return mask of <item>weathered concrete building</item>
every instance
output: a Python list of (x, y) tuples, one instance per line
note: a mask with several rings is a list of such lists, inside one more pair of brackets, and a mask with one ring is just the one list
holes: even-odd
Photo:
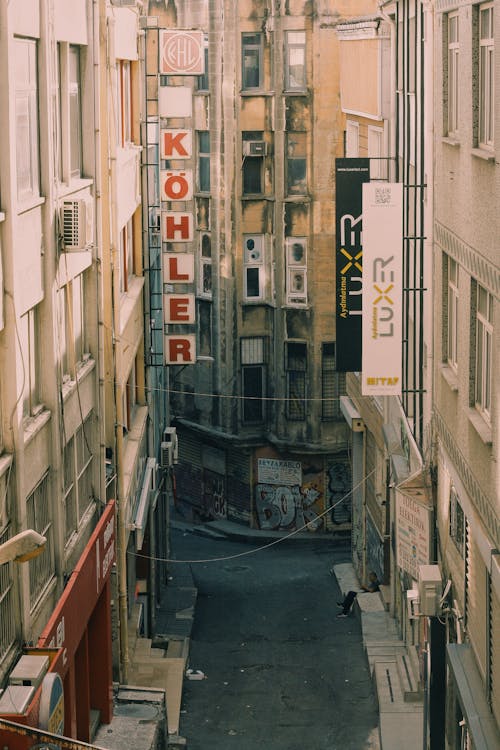
[[(227, 518), (261, 528), (292, 529), (311, 523), (310, 528), (349, 528), (350, 499), (325, 514), (325, 509), (342, 499), (349, 490), (348, 433), (338, 405), (345, 378), (335, 372), (336, 352), (334, 304), (334, 162), (343, 152), (344, 126), (339, 104), (339, 63), (335, 21), (360, 8), (360, 2), (330, 2), (316, 3), (239, 2), (171, 3), (150, 2), (148, 13), (158, 15), (160, 26), (201, 29), (207, 36), (207, 69), (199, 79), (170, 75), (164, 81), (168, 100), (179, 98), (175, 88), (191, 88), (192, 103), (188, 116), (164, 118), (164, 128), (188, 127), (195, 143), (191, 161), (165, 161), (164, 168), (192, 168), (195, 174), (192, 208), (195, 222), (192, 245), (196, 256), (196, 320), (189, 329), (167, 322), (167, 337), (186, 330), (196, 337), (196, 359), (169, 364), (170, 415), (179, 435), (179, 463), (176, 469), (176, 499), (195, 514), (206, 517)], [(179, 243), (164, 237), (166, 252), (178, 252)], [(180, 202), (165, 201), (162, 210), (171, 212)]]

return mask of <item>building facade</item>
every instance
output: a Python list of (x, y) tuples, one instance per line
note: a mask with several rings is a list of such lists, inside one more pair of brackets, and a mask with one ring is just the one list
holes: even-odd
[[(497, 323), (499, 299), (499, 256), (497, 243), (499, 174), (495, 154), (499, 130), (498, 64), (495, 47), (499, 37), (500, 10), (497, 3), (456, 3), (436, 2), (435, 43), (435, 100), (434, 323), (435, 390), (433, 416), (437, 478), (436, 517), (440, 566), (444, 580), (452, 582), (446, 599), (448, 684), (447, 697), (446, 747), (492, 747), (498, 745), (500, 721), (500, 591), (499, 522), (498, 429), (499, 391), (495, 376), (500, 349)], [(480, 726), (473, 718), (481, 715)]]
[(160, 203), (163, 213), (185, 211), (193, 216), (193, 235), (168, 234), (168, 222), (162, 240), (166, 253), (190, 252), (195, 254), (195, 279), (182, 292), (193, 295), (194, 317), (181, 326), (169, 316), (165, 337), (193, 336), (197, 352), (191, 360), (169, 361), (170, 416), (179, 436), (179, 463), (176, 469), (176, 500), (190, 516), (229, 519), (261, 529), (297, 529), (308, 523), (310, 529), (348, 530), (351, 518), (350, 497), (343, 501), (351, 485), (346, 426), (338, 409), (345, 378), (337, 373), (334, 304), (334, 160), (343, 150), (342, 118), (338, 104), (339, 68), (335, 22), (354, 3), (280, 4), (261, 2), (176, 4), (174, 14), (161, 3), (149, 2), (149, 14), (158, 15), (160, 27), (201, 30), (207, 37), (206, 71), (200, 76), (168, 75), (162, 81), (168, 102), (180, 101), (180, 92), (190, 99), (185, 110), (168, 107), (161, 126), (168, 130), (187, 128), (193, 137), (192, 157), (161, 160), (163, 169), (193, 171), (193, 195), (187, 203), (165, 193)]
[[(2, 137), (0, 164), (0, 543), (23, 529), (33, 528), (48, 538), (45, 552), (25, 565), (4, 564), (0, 572), (0, 681), (4, 687), (21, 654), (49, 651), (48, 671), (60, 675), (66, 716), (60, 732), (89, 742), (99, 722), (109, 722), (112, 710), (112, 679), (127, 681), (129, 620), (135, 629), (137, 605), (141, 605), (146, 628), (150, 627), (157, 573), (136, 555), (165, 542), (154, 532), (153, 508), (163, 508), (156, 496), (156, 457), (160, 443), (148, 411), (166, 414), (161, 399), (151, 402), (147, 396), (144, 335), (145, 287), (142, 241), (141, 117), (144, 98), (138, 7), (107, 2), (45, 0), (37, 2), (2, 4), (0, 25), (1, 113)], [(0, 711), (19, 721), (37, 725), (41, 686), (37, 686), (16, 712), (7, 702)]]

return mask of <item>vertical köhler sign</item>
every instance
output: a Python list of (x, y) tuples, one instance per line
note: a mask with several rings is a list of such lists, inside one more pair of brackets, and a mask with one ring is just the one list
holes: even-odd
[(336, 330), (336, 367), (339, 372), (361, 371), (362, 303), (362, 280), (363, 258), (362, 235), (362, 184), (369, 181), (369, 158), (336, 159)]
[(363, 314), (362, 352), (362, 395), (401, 395), (402, 359), (402, 183), (374, 183), (363, 185), (363, 246), (364, 250), (362, 306)]

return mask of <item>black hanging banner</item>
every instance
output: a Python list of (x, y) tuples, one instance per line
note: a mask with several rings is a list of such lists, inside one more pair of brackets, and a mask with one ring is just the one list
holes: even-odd
[(336, 160), (336, 303), (336, 370), (342, 372), (361, 371), (362, 341), (362, 184), (369, 181), (369, 158), (342, 158)]

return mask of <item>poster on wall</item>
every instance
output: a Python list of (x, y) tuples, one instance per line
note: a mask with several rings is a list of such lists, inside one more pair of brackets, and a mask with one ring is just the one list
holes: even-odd
[(381, 183), (374, 182), (362, 185), (363, 203), (363, 232), (362, 335), (362, 394), (371, 396), (400, 395), (402, 375), (402, 240), (402, 202), (403, 192), (401, 183)]
[(417, 581), (419, 565), (428, 565), (430, 561), (430, 553), (431, 508), (415, 501), (410, 495), (396, 489), (396, 515), (395, 519), (396, 535), (396, 553), (397, 565), (412, 576)]
[(369, 159), (365, 158), (336, 159), (336, 191), (335, 195), (336, 213), (336, 299), (335, 307), (336, 317), (336, 339), (337, 345), (336, 370), (342, 372), (361, 371), (362, 301), (363, 242), (362, 237), (362, 187), (364, 182), (369, 182)]

